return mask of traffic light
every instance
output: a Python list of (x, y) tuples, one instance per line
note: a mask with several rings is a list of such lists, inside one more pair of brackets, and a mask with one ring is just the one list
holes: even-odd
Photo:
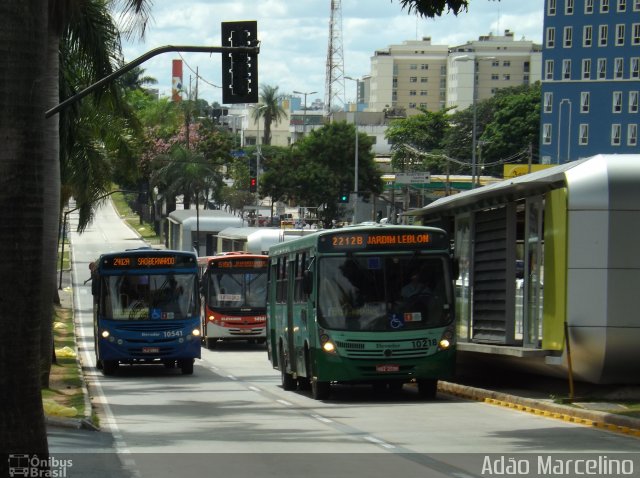
[[(247, 103), (258, 103), (258, 53), (252, 53), (232, 52), (234, 53), (222, 53), (222, 99), (224, 104)], [(222, 47), (252, 47), (258, 45), (257, 34), (257, 21), (240, 21), (238, 22), (222, 22), (221, 26), (222, 42)]]
[(338, 202), (341, 203), (348, 203), (349, 201), (349, 191), (345, 189), (342, 189), (340, 193)]
[(252, 193), (258, 192), (257, 191), (257, 177), (250, 177), (249, 191)]

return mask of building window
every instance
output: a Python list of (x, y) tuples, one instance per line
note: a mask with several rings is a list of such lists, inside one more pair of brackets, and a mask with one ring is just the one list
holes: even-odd
[(611, 131), (611, 144), (615, 146), (619, 146), (621, 143), (621, 125), (619, 124), (612, 124)]
[(599, 46), (603, 47), (607, 46), (608, 26), (609, 25), (600, 25), (599, 28)]
[(587, 80), (591, 78), (591, 59), (583, 59), (582, 62), (582, 79)]
[(500, 61), (498, 60), (493, 60), (491, 66), (494, 67), (499, 67), (500, 65)]
[(394, 77), (392, 81), (392, 86), (393, 88), (397, 88), (398, 84), (398, 78)]
[(421, 70), (428, 70), (429, 65), (427, 64), (421, 64), (420, 67)]
[(504, 74), (503, 76), (503, 80), (505, 81), (509, 81), (510, 79), (510, 74)]
[[(555, 28), (553, 27), (548, 27), (547, 29), (546, 42), (546, 47), (549, 48), (554, 48), (555, 44)], [(498, 64), (499, 66), (499, 61)]]
[(421, 77), (420, 80), (421, 83), (427, 83), (428, 81), (428, 77)]
[(427, 108), (427, 103), (420, 103), (420, 108)]
[(609, 0), (601, 0), (600, 7), (600, 13), (608, 13), (609, 11)]
[(417, 70), (417, 64), (410, 64), (410, 65), (409, 69), (412, 70)]
[(554, 61), (552, 60), (546, 60), (545, 63), (545, 79), (549, 80), (553, 80), (554, 70)]
[(409, 96), (417, 96), (417, 91), (415, 90), (410, 90), (409, 92)]
[(594, 0), (585, 0), (585, 8), (584, 10), (585, 14), (589, 14), (593, 13), (593, 6)]
[(420, 96), (427, 96), (427, 90), (420, 90)]
[(543, 144), (547, 144), (545, 145), (551, 144), (552, 136), (552, 125), (548, 123), (544, 123), (546, 124), (543, 124)]
[(563, 79), (571, 79), (571, 61), (570, 59), (567, 59), (563, 60)]
[(636, 124), (629, 124), (627, 130), (627, 145), (630, 146), (636, 146), (638, 142), (638, 125)]
[(564, 40), (563, 39), (563, 44), (565, 48), (569, 48), (572, 46), (573, 28), (574, 27), (568, 26), (564, 28), (564, 32), (563, 36)]
[(579, 127), (579, 144), (582, 145), (587, 145), (588, 143), (589, 129), (589, 125), (587, 124), (580, 124)]
[(547, 9), (547, 15), (550, 16), (554, 16), (556, 13), (556, 0), (548, 0)]
[(410, 83), (416, 83), (417, 81), (417, 77), (410, 77), (409, 80)]
[(606, 79), (606, 72), (607, 62), (606, 58), (601, 58), (599, 59), (598, 60), (598, 79)]
[(583, 27), (583, 47), (590, 47), (592, 46), (593, 34), (593, 29), (591, 25), (587, 25)]
[(497, 74), (492, 74), (491, 76), (491, 80), (499, 80), (499, 75)]
[(640, 23), (634, 23), (632, 26), (633, 35), (632, 38), (632, 45), (640, 45)]
[(615, 113), (621, 113), (622, 109), (622, 92), (618, 91), (614, 91), (612, 95), (612, 112)]
[(630, 59), (630, 78), (636, 79), (640, 78), (640, 57), (634, 57)]
[(590, 93), (588, 92), (581, 92), (580, 103), (580, 112), (583, 113), (587, 113), (589, 112), (590, 104)]
[(640, 11), (640, 0), (633, 0), (633, 11)]
[(571, 15), (573, 14), (574, 6), (574, 0), (565, 0), (565, 14), (567, 15)]
[(639, 92), (637, 91), (630, 91), (629, 94), (629, 113), (637, 113), (639, 108), (638, 104), (639, 100)]
[(615, 58), (614, 63), (614, 78), (617, 79), (622, 79), (623, 77), (624, 59), (622, 58)]
[(626, 0), (618, 0), (617, 5), (617, 10), (618, 12), (622, 12), (626, 11), (626, 8), (627, 4)]
[(410, 109), (415, 109), (417, 105), (415, 102), (410, 102), (408, 105)]
[(624, 45), (625, 33), (625, 25), (623, 24), (620, 24), (616, 25), (616, 46), (622, 46)]
[(544, 113), (551, 113), (552, 111), (553, 92), (545, 92), (544, 95), (544, 104), (543, 109)]

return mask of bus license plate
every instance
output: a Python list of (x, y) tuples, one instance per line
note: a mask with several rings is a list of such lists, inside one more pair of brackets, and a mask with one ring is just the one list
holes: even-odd
[(379, 372), (398, 372), (400, 368), (400, 366), (396, 364), (386, 364), (382, 365), (376, 365), (376, 371)]
[(142, 347), (142, 353), (159, 353), (159, 348), (157, 347)]

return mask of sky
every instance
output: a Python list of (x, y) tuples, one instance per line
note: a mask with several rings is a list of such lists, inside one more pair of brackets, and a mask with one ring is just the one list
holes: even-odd
[[(324, 100), (325, 74), (329, 34), (331, 0), (152, 0), (152, 19), (142, 40), (125, 41), (123, 48), (126, 63), (149, 51), (165, 45), (221, 46), (221, 21), (257, 20), (260, 43), (259, 66), (259, 84), (279, 87), (279, 93), (290, 94), (294, 91), (318, 93), (307, 95), (307, 105), (317, 99)], [(455, 46), (488, 34), (502, 34), (507, 29), (512, 31), (516, 40), (524, 39), (542, 43), (544, 0), (471, 0), (469, 10), (456, 16), (451, 13), (433, 19), (421, 18), (402, 9), (400, 0), (342, 0), (342, 42), (345, 75), (359, 78), (370, 73), (370, 60), (376, 50), (385, 49), (390, 45), (429, 36), (433, 45)], [(222, 102), (221, 85), (221, 55), (204, 53), (165, 53), (149, 60), (141, 65), (146, 75), (156, 78), (161, 96), (171, 96), (171, 67), (173, 59), (183, 59), (183, 84), (195, 91), (197, 69), (198, 75), (198, 97), (210, 102)], [(345, 83), (346, 102), (355, 99), (355, 81)]]

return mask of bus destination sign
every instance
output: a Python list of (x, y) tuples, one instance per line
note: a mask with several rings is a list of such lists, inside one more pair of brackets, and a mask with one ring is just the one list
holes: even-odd
[(429, 249), (446, 247), (441, 235), (436, 231), (415, 231), (394, 230), (390, 231), (370, 232), (347, 232), (328, 235), (320, 238), (319, 249), (322, 252), (340, 252), (353, 250), (366, 251), (364, 250), (406, 249), (410, 250)]
[(188, 256), (172, 255), (130, 255), (125, 254), (121, 255), (113, 255), (103, 258), (102, 263), (102, 267), (106, 269), (122, 269), (145, 268), (171, 268), (183, 266), (193, 266), (194, 263), (192, 258)]
[(239, 269), (259, 269), (267, 267), (267, 260), (263, 259), (230, 259), (226, 260), (212, 260), (209, 264), (210, 268), (215, 269), (232, 269), (230, 268)]

